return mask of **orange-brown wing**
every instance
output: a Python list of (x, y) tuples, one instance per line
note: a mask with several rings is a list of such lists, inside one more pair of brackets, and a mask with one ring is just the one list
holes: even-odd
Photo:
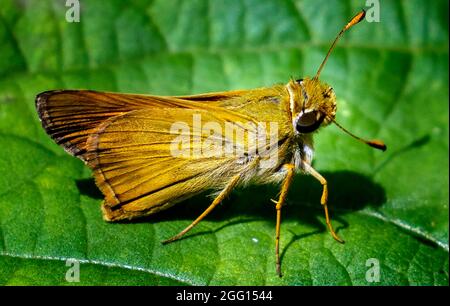
[(110, 118), (135, 110), (153, 108), (179, 108), (212, 110), (218, 107), (238, 114), (246, 120), (251, 120), (255, 112), (259, 112), (259, 121), (284, 121), (277, 117), (280, 113), (277, 105), (273, 103), (274, 99), (279, 99), (281, 92), (278, 86), (265, 89), (242, 90), (202, 94), (198, 95), (174, 97), (100, 92), (85, 90), (57, 90), (44, 92), (36, 96), (36, 107), (43, 127), (50, 136), (69, 153), (85, 161), (86, 145), (87, 138), (101, 123)]
[[(204, 122), (217, 122), (223, 128), (225, 123), (232, 123), (245, 134), (249, 131), (242, 123), (252, 122), (256, 125), (256, 120), (268, 121), (273, 119), (281, 122), (280, 115), (283, 112), (280, 101), (286, 97), (280, 96), (281, 89), (260, 89), (248, 91), (237, 91), (181, 97), (168, 97), (69, 90), (44, 92), (36, 97), (36, 106), (43, 126), (49, 135), (70, 153), (85, 161), (94, 171), (97, 184), (106, 197), (103, 205), (104, 215), (107, 220), (117, 220), (137, 217), (154, 213), (208, 188), (218, 188), (239, 171), (245, 171), (245, 163), (236, 163), (236, 156), (217, 157), (213, 158), (193, 154), (189, 158), (172, 155), (168, 147), (174, 136), (170, 131), (171, 124), (178, 121), (185, 122), (192, 122), (194, 113), (201, 114)], [(235, 142), (232, 146), (240, 146), (242, 151), (243, 145)], [(231, 141), (221, 136), (224, 144)], [(192, 149), (200, 144), (192, 142)], [(248, 151), (249, 156), (255, 153)]]
[[(88, 165), (93, 169), (97, 185), (105, 196), (103, 210), (105, 219), (111, 221), (140, 217), (158, 212), (207, 189), (222, 188), (235, 174), (244, 172), (246, 165), (237, 163), (234, 155), (209, 156), (201, 149), (205, 139), (210, 139), (211, 134), (199, 125), (193, 124), (194, 116), (201, 116), (202, 123), (215, 122), (223, 128), (226, 122), (235, 122), (244, 118), (218, 109), (214, 111), (184, 109), (178, 108), (153, 108), (133, 111), (109, 119), (100, 125), (96, 131), (88, 138), (86, 158)], [(245, 145), (229, 138), (220, 132), (213, 135), (214, 139), (225, 146), (229, 142), (235, 147)], [(180, 136), (187, 137), (188, 151), (175, 151)], [(243, 133), (249, 132), (244, 128)]]
[(36, 107), (43, 126), (47, 133), (60, 145), (68, 152), (73, 155), (85, 160), (84, 155), (86, 151), (86, 141), (88, 136), (103, 122), (109, 118), (126, 113), (130, 111), (149, 108), (197, 108), (199, 103), (169, 97), (99, 92), (84, 90), (56, 90), (41, 93), (36, 98)]

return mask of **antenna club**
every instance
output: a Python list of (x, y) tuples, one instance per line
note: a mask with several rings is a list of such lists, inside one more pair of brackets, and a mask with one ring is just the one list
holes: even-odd
[(387, 146), (380, 140), (371, 140), (366, 142), (368, 145), (372, 147), (380, 150), (384, 152), (385, 151), (387, 150)]
[(344, 31), (355, 25), (360, 22), (365, 18), (366, 13), (364, 9), (362, 11), (352, 18), (352, 20), (344, 27), (343, 31)]

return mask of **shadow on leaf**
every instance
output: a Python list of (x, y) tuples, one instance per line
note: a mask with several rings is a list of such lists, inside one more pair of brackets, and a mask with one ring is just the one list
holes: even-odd
[[(275, 205), (269, 199), (277, 199), (280, 187), (273, 185), (254, 185), (244, 188), (238, 188), (204, 219), (215, 222), (225, 222), (213, 230), (197, 231), (195, 228), (180, 239), (182, 240), (218, 232), (230, 226), (254, 221), (269, 220), (273, 225), (275, 239)], [(341, 216), (349, 212), (356, 211), (369, 207), (378, 207), (386, 201), (385, 191), (381, 186), (373, 182), (369, 177), (351, 171), (322, 172), (322, 174), (328, 181), (329, 193), (329, 206), (331, 217), (337, 233), (342, 229), (350, 226)], [(283, 257), (289, 247), (297, 241), (305, 237), (326, 232), (327, 228), (323, 221), (324, 212), (320, 200), (322, 189), (321, 184), (312, 177), (304, 175), (297, 175), (289, 192), (287, 201), (282, 211), (282, 220), (295, 220), (299, 223), (308, 225), (316, 229), (308, 233), (292, 233), (293, 236), (286, 246), (281, 248), (281, 257)], [(122, 221), (121, 223), (163, 222), (180, 220), (193, 221), (209, 206), (213, 199), (206, 192), (176, 205), (170, 209), (148, 217), (130, 221)], [(103, 199), (102, 195), (96, 186), (93, 179), (83, 179), (76, 182), (81, 193), (96, 199)], [(174, 231), (173, 235), (179, 233)]]
[[(322, 175), (327, 178), (329, 189), (329, 208), (332, 214), (332, 218), (340, 222), (342, 227), (347, 227), (346, 223), (340, 219), (339, 215), (347, 212), (360, 210), (368, 206), (373, 207), (379, 206), (385, 202), (385, 193), (381, 186), (373, 182), (367, 177), (357, 173), (346, 171), (325, 173)], [(236, 190), (207, 216), (205, 220), (214, 221), (221, 221), (232, 220), (225, 225), (223, 225), (212, 232), (216, 232), (227, 226), (238, 223), (260, 220), (275, 220), (275, 206), (269, 199), (276, 199), (279, 192), (279, 187), (274, 185), (255, 185), (245, 188), (240, 188)], [(283, 209), (283, 220), (296, 219), (310, 224), (322, 230), (326, 230), (325, 226), (318, 220), (317, 216), (323, 216), (323, 209), (320, 203), (322, 187), (312, 176), (298, 175), (294, 180), (288, 195), (288, 199)], [(132, 221), (122, 221), (126, 222), (158, 222), (178, 220), (194, 220), (209, 206), (213, 199), (206, 192), (178, 204), (167, 210), (152, 216)], [(97, 198), (102, 198), (95, 185), (93, 180), (82, 180), (77, 182), (82, 193)], [(312, 218), (309, 213), (305, 215), (305, 211), (312, 212), (316, 218)], [(193, 232), (186, 235), (186, 237), (192, 236)]]
[(103, 199), (104, 197), (103, 195), (96, 185), (94, 179), (92, 178), (87, 178), (85, 179), (80, 179), (76, 180), (76, 184), (80, 194), (88, 196), (95, 199)]

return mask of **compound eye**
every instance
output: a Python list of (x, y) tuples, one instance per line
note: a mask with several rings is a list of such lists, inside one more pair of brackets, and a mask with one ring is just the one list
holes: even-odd
[(303, 113), (300, 115), (297, 121), (296, 130), (300, 133), (310, 133), (318, 129), (324, 119), (324, 117), (320, 112), (314, 111), (310, 111), (312, 112)]

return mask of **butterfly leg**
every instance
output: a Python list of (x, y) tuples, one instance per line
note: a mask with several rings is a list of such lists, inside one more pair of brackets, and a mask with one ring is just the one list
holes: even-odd
[(221, 203), (224, 198), (230, 194), (233, 189), (237, 184), (241, 176), (236, 174), (226, 186), (214, 200), (210, 206), (196, 219), (187, 227), (179, 233), (176, 235), (162, 242), (164, 244), (166, 244), (175, 241), (179, 239), (190, 230), (195, 226), (214, 209), (217, 205)]
[(276, 201), (276, 233), (275, 242), (276, 264), (276, 269), (277, 273), (280, 277), (282, 276), (281, 271), (280, 259), (279, 252), (280, 228), (281, 222), (281, 209), (286, 199), (288, 191), (295, 173), (295, 165), (291, 164), (286, 164), (283, 166), (287, 171), (287, 173), (283, 183), (278, 201)]
[(303, 162), (302, 164), (304, 169), (307, 173), (311, 175), (318, 180), (321, 184), (323, 188), (323, 190), (321, 200), (321, 204), (323, 205), (325, 213), (326, 223), (331, 234), (333, 238), (337, 241), (341, 243), (345, 243), (344, 242), (335, 232), (332, 226), (331, 221), (329, 215), (327, 204), (328, 197), (328, 193), (327, 182), (325, 178), (307, 163)]

